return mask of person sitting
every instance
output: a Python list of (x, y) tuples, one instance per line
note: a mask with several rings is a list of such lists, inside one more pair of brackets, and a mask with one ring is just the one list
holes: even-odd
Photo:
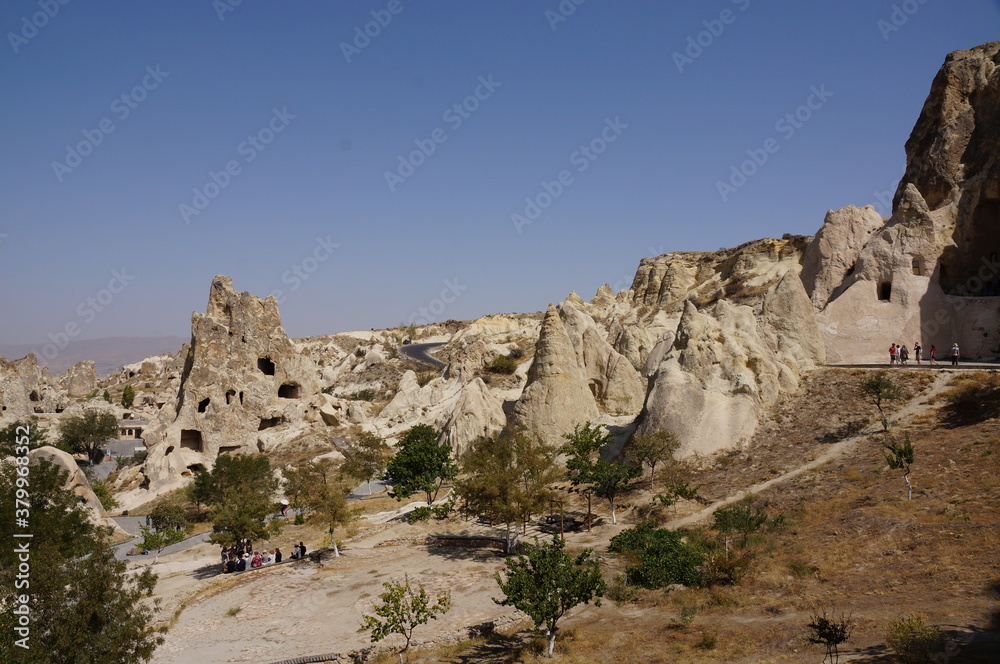
[(305, 558), (306, 554), (306, 548), (303, 542), (300, 541), (299, 545), (299, 557), (301, 558)]
[(265, 550), (263, 554), (261, 554), (261, 563), (265, 566), (271, 564), (273, 561), (272, 555), (269, 551)]
[(225, 569), (225, 573), (233, 573), (237, 571), (238, 565), (235, 556), (230, 556), (226, 563)]
[(293, 545), (292, 552), (290, 558), (292, 560), (296, 560), (300, 558), (299, 546), (297, 545)]
[(251, 560), (251, 568), (260, 568), (262, 565), (262, 557), (259, 552), (254, 554)]
[(282, 554), (279, 548), (276, 547), (274, 551), (274, 561), (276, 564), (282, 562)]

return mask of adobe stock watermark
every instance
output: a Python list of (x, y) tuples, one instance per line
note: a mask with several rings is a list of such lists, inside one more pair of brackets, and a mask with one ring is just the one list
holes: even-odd
[(607, 117), (603, 127), (596, 137), (581, 145), (570, 154), (568, 160), (574, 169), (563, 169), (550, 181), (543, 180), (540, 184), (541, 191), (532, 196), (525, 197), (523, 210), (511, 214), (510, 219), (518, 235), (524, 232), (524, 227), (532, 224), (576, 181), (574, 173), (579, 174), (587, 170), (607, 149), (610, 144), (618, 140), (629, 125), (621, 121), (620, 116), (613, 118)]
[(389, 191), (393, 192), (410, 177), (437, 151), (438, 146), (446, 142), (449, 137), (449, 130), (455, 133), (480, 107), (482, 102), (488, 100), (502, 83), (493, 79), (493, 73), (477, 78), (478, 84), (472, 93), (446, 109), (442, 114), (442, 120), (449, 128), (436, 127), (427, 138), (418, 138), (413, 141), (415, 149), (406, 154), (399, 153), (397, 166), (394, 171), (388, 170), (383, 172)]
[(227, 14), (235, 11), (237, 7), (241, 6), (244, 0), (213, 0), (212, 6), (221, 22), (224, 22)]
[(296, 116), (288, 112), (286, 106), (280, 110), (275, 107), (265, 126), (256, 132), (249, 135), (236, 146), (235, 150), (243, 159), (243, 163), (236, 159), (229, 159), (219, 171), (209, 170), (205, 185), (192, 189), (192, 198), (190, 204), (180, 203), (178, 209), (185, 224), (190, 224), (192, 218), (201, 214), (220, 193), (230, 185), (235, 177), (242, 173), (243, 165), (253, 162), (274, 140), (277, 135), (284, 131)]
[(584, 4), (587, 0), (561, 0), (554, 11), (550, 9), (545, 11), (544, 15), (552, 31), (555, 32), (558, 28), (560, 24), (566, 22), (576, 11), (578, 7)]
[(395, 17), (404, 11), (405, 7), (401, 0), (389, 0), (384, 9), (370, 10), (371, 20), (363, 24), (354, 26), (353, 37), (350, 42), (341, 41), (339, 46), (348, 64), (352, 63), (352, 58), (358, 55), (371, 44), (374, 39), (381, 35), (383, 30), (389, 26)]
[(47, 337), (50, 343), (45, 344), (40, 351), (34, 351), (36, 356), (50, 361), (56, 358), (70, 343), (73, 339), (80, 335), (84, 328), (91, 323), (114, 302), (117, 297), (135, 280), (135, 276), (128, 273), (126, 267), (119, 270), (112, 270), (110, 278), (106, 287), (99, 290), (93, 295), (87, 297), (80, 302), (75, 309), (77, 319), (70, 320), (61, 328), (55, 332), (48, 333)]
[[(115, 131), (116, 127), (115, 121), (110, 117), (105, 117), (98, 122), (95, 128), (82, 130), (83, 138), (74, 145), (66, 145), (65, 158), (61, 161), (52, 161), (51, 166), (58, 182), (62, 182), (64, 177), (80, 166), (87, 157), (92, 154), (97, 147), (102, 144), (105, 137)], [(126, 120), (139, 105), (169, 76), (169, 72), (162, 72), (159, 64), (154, 67), (149, 65), (145, 69), (146, 74), (136, 86), (112, 100), (109, 109), (117, 118), (119, 122)]]
[[(721, 11), (716, 18), (703, 20), (702, 24), (705, 29), (687, 37), (686, 46), (683, 51), (674, 51), (672, 55), (673, 61), (679, 72), (683, 73), (685, 67), (692, 64), (706, 52), (725, 31), (727, 27), (736, 22), (738, 15), (734, 10), (728, 8)], [(745, 11), (751, 4), (751, 0), (731, 0), (732, 4), (736, 6), (740, 12)]]
[(731, 165), (729, 180), (718, 180), (716, 186), (723, 202), (727, 202), (730, 196), (743, 187), (780, 149), (783, 141), (788, 142), (813, 117), (814, 113), (822, 108), (834, 95), (823, 85), (810, 87), (810, 94), (802, 105), (778, 119), (774, 125), (774, 131), (780, 136), (767, 138), (760, 147), (750, 148), (745, 151), (749, 158), (737, 165)]
[(30, 484), (30, 426), (18, 425), (15, 431), (14, 459), (16, 471), (13, 520), (16, 527), (11, 545), (16, 556), (17, 568), (14, 577), (14, 593), (10, 598), (11, 612), (15, 617), (13, 621), (14, 646), (30, 650), (31, 622), (30, 591), (31, 579), (31, 561), (30, 542), (34, 535), (30, 531), (31, 507)]
[(887, 219), (892, 215), (893, 201), (900, 180), (897, 180), (896, 183), (889, 188), (881, 191), (874, 191), (872, 195), (875, 201), (873, 205), (882, 218)]
[(453, 304), (468, 287), (460, 284), (458, 278), (444, 280), (444, 286), (438, 297), (434, 298), (425, 306), (420, 307), (411, 314), (408, 319), (408, 324), (420, 326), (429, 324), (436, 321), (441, 314), (447, 309), (449, 305)]
[(882, 35), (884, 41), (888, 42), (892, 34), (899, 31), (920, 9), (929, 0), (905, 0), (898, 4), (893, 4), (888, 19), (880, 19), (876, 22), (876, 26)]
[(21, 47), (29, 43), (29, 41), (38, 35), (40, 30), (48, 25), (49, 21), (59, 14), (61, 7), (67, 5), (71, 0), (39, 0), (37, 4), (40, 10), (34, 13), (30, 17), (26, 15), (22, 17), (19, 32), (8, 32), (8, 39), (15, 54), (19, 53)]
[[(295, 263), (282, 273), (279, 281), (289, 287), (288, 292), (294, 293), (314, 274), (318, 271), (319, 267), (331, 258), (341, 245), (332, 241), (331, 235), (324, 237), (318, 236), (312, 251), (301, 260)], [(279, 304), (283, 304), (287, 299), (285, 290), (277, 288), (268, 293), (274, 297)]]

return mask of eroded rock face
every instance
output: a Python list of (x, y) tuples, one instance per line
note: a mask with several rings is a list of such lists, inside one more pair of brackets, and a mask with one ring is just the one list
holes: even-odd
[(597, 419), (599, 413), (585, 374), (577, 362), (577, 355), (557, 309), (550, 304), (543, 320), (533, 362), (527, 373), (527, 382), (521, 397), (515, 405), (512, 416), (512, 424), (537, 435), (544, 441), (553, 445), (563, 444), (562, 436), (573, 431), (575, 426), (584, 422)]
[(263, 432), (278, 426), (299, 424), (311, 417), (318, 418), (307, 400), (319, 392), (316, 365), (297, 352), (282, 328), (277, 303), (273, 297), (262, 300), (246, 292), (236, 293), (229, 278), (217, 276), (213, 281), (206, 313), (192, 315), (192, 342), (185, 348), (184, 367), (175, 396), (159, 412), (157, 419), (146, 429), (145, 438), (149, 452), (144, 471), (148, 490), (157, 493), (185, 484), (195, 464), (210, 469), (218, 455), (224, 453), (253, 453), (272, 447), (280, 438)]
[(80, 470), (76, 462), (70, 454), (51, 446), (43, 446), (30, 451), (29, 456), (29, 463), (38, 463), (39, 459), (44, 459), (60, 468), (69, 474), (64, 488), (82, 499), (83, 505), (92, 522), (99, 527), (106, 527), (111, 529), (114, 535), (128, 538), (128, 534), (118, 526), (115, 522), (107, 513), (89, 484), (84, 473)]
[(872, 234), (885, 223), (872, 205), (861, 208), (849, 206), (836, 211), (828, 211), (822, 226), (808, 246), (803, 257), (801, 279), (816, 310), (822, 310), (834, 292), (853, 271), (863, 248), (871, 238)]
[(920, 343), (926, 350), (933, 344), (941, 350), (958, 341), (965, 357), (993, 357), (1000, 320), (1000, 233), (996, 232), (1000, 218), (1000, 86), (1000, 41), (950, 54), (938, 74), (907, 145), (907, 169), (895, 196), (893, 216), (873, 235), (858, 254), (854, 271), (837, 280), (841, 265), (822, 265), (816, 274), (816, 282), (834, 286), (819, 316), (830, 361), (849, 362), (883, 360), (890, 343)]
[(559, 314), (566, 332), (575, 350), (578, 364), (596, 401), (609, 411), (635, 415), (641, 410), (645, 394), (645, 382), (627, 358), (615, 350), (606, 339), (607, 332), (568, 299), (559, 306)]
[(73, 365), (67, 372), (65, 376), (65, 388), (68, 396), (73, 398), (84, 397), (94, 393), (97, 389), (97, 376), (95, 370), (95, 363), (92, 361), (82, 361)]
[[(21, 361), (12, 362), (0, 356), (0, 422), (8, 421), (25, 420), (33, 415), (33, 404), (30, 394), (34, 393), (35, 401), (40, 400), (37, 362), (34, 355), (30, 354)], [(30, 370), (33, 365), (34, 371)]]
[(502, 400), (492, 394), (479, 377), (466, 384), (459, 396), (443, 429), (442, 440), (452, 446), (456, 458), (460, 458), (472, 442), (479, 438), (494, 436), (504, 428), (507, 420), (502, 407)]

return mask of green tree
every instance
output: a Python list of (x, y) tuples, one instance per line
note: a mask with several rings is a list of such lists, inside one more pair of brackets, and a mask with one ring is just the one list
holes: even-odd
[(303, 466), (301, 475), (305, 482), (300, 494), (302, 503), (306, 510), (306, 520), (320, 524), (327, 529), (334, 552), (334, 557), (340, 556), (335, 534), (335, 529), (356, 519), (359, 511), (350, 508), (347, 499), (352, 489), (351, 484), (345, 481), (339, 469), (331, 459), (322, 459), (309, 462)]
[(863, 379), (860, 386), (862, 394), (871, 400), (878, 410), (882, 421), (884, 431), (889, 431), (889, 422), (883, 406), (886, 402), (901, 400), (904, 396), (904, 392), (901, 386), (894, 382), (885, 371), (880, 371)]
[(920, 617), (911, 614), (897, 618), (890, 623), (886, 635), (886, 644), (894, 653), (901, 664), (929, 664), (934, 661), (938, 661), (935, 656), (940, 654), (944, 646), (945, 641), (941, 632), (937, 627), (926, 625)]
[[(44, 459), (32, 465), (0, 464), (0, 509), (7, 514), (15, 515), (18, 488), (29, 492), (31, 506), (27, 530), (13, 519), (0, 519), (0, 536), (4, 541), (26, 546), (30, 559), (30, 572), (15, 586), (15, 574), (23, 574), (21, 554), (14, 545), (0, 549), (0, 605), (6, 608), (0, 616), (0, 627), (6, 636), (0, 640), (0, 661), (25, 664), (101, 664), (109, 661), (136, 664), (147, 662), (163, 639), (152, 626), (153, 609), (140, 600), (150, 594), (157, 578), (148, 569), (138, 574), (126, 574), (126, 563), (115, 560), (112, 549), (101, 541), (105, 533), (97, 529), (90, 521), (78, 497), (64, 489), (69, 473)], [(11, 611), (21, 594), (28, 596), (31, 624), (28, 651), (17, 646), (16, 615)], [(32, 532), (32, 539), (17, 539), (15, 533)]]
[(727, 539), (726, 544), (727, 551), (729, 543), (728, 537), (735, 534), (739, 536), (739, 547), (746, 548), (750, 543), (750, 537), (767, 527), (775, 528), (785, 521), (782, 515), (774, 517), (770, 516), (764, 507), (756, 502), (756, 497), (748, 494), (744, 499), (730, 507), (719, 509), (713, 514), (715, 529)]
[(587, 604), (596, 599), (598, 607), (606, 588), (597, 563), (592, 557), (590, 550), (584, 550), (574, 557), (565, 551), (565, 540), (555, 535), (551, 544), (528, 545), (526, 553), (505, 560), (505, 569), (496, 573), (494, 577), (505, 596), (503, 600), (493, 599), (497, 604), (514, 607), (526, 614), (533, 620), (536, 629), (545, 628), (548, 639), (547, 653), (551, 657), (553, 652), (558, 622), (567, 611), (582, 603)]
[(209, 475), (208, 502), (213, 508), (213, 532), (209, 541), (222, 546), (234, 546), (241, 540), (261, 541), (277, 536), (281, 529), (281, 520), (268, 518), (274, 513), (274, 497), (280, 485), (272, 472), (269, 459), (262, 455), (234, 455), (226, 454), (218, 457), (215, 466)]
[(385, 478), (393, 487), (389, 495), (399, 501), (421, 491), (425, 493), (428, 505), (432, 504), (444, 482), (456, 478), (459, 469), (452, 458), (450, 445), (439, 442), (440, 433), (429, 425), (416, 425), (407, 431), (399, 442), (397, 453), (388, 461)]
[(476, 439), (462, 457), (462, 475), (456, 485), (456, 491), (466, 511), (488, 520), (505, 524), (506, 553), (512, 553), (516, 545), (516, 538), (512, 538), (512, 525), (518, 522), (526, 522), (531, 516), (542, 510), (550, 493), (546, 487), (559, 478), (559, 471), (555, 463), (555, 452), (536, 438), (518, 432), (513, 434)]
[(103, 393), (102, 397), (106, 402), (110, 404), (113, 403), (112, 399), (112, 395), (108, 389), (105, 389)]
[(59, 444), (62, 448), (70, 450), (74, 453), (83, 453), (87, 455), (91, 465), (98, 463), (103, 455), (101, 450), (111, 440), (116, 438), (118, 434), (118, 426), (117, 419), (112, 413), (93, 409), (86, 409), (82, 415), (67, 418), (61, 423)]
[(103, 480), (96, 479), (88, 476), (88, 481), (92, 490), (104, 509), (107, 511), (112, 511), (120, 507), (120, 503), (115, 499), (107, 485)]
[(909, 478), (911, 465), (914, 461), (914, 448), (910, 439), (909, 432), (904, 435), (904, 441), (901, 443), (891, 438), (884, 446), (888, 453), (885, 458), (891, 469), (896, 470), (902, 470), (904, 475), (904, 479), (907, 485), (908, 499), (912, 499), (912, 486)]
[(567, 456), (566, 466), (574, 486), (581, 486), (588, 495), (588, 529), (590, 524), (589, 493), (609, 501), (613, 523), (617, 524), (616, 513), (616, 500), (628, 487), (631, 481), (641, 473), (641, 468), (618, 462), (609, 462), (600, 458), (600, 449), (614, 441), (609, 433), (601, 433), (601, 429), (588, 423), (577, 425), (573, 433), (564, 435), (568, 442), (562, 450)]
[(196, 512), (196, 520), (201, 521), (203, 517), (202, 508), (211, 503), (213, 490), (211, 473), (207, 472), (203, 467), (194, 471), (194, 476), (193, 480), (185, 489), (185, 496), (190, 503), (195, 506)]
[(685, 541), (680, 533), (657, 527), (655, 522), (650, 521), (623, 531), (611, 539), (609, 550), (634, 558), (637, 561), (626, 569), (626, 578), (628, 583), (650, 589), (654, 589), (677, 583), (689, 586), (699, 585), (701, 581), (700, 567), (704, 558), (693, 545)]
[(172, 503), (161, 503), (150, 512), (150, 526), (140, 526), (140, 530), (144, 540), (143, 547), (147, 549), (156, 551), (155, 563), (163, 549), (173, 544), (183, 541), (192, 528), (187, 516), (187, 511), (183, 505)]
[(135, 392), (134, 388), (130, 385), (126, 385), (123, 390), (121, 401), (122, 406), (127, 409), (131, 409), (133, 405), (135, 397)]
[(46, 431), (33, 422), (18, 420), (0, 429), (0, 457), (15, 455), (15, 446), (26, 445), (30, 450), (46, 445)]
[(659, 431), (649, 434), (640, 434), (633, 437), (626, 448), (626, 454), (629, 459), (641, 466), (646, 465), (650, 470), (650, 490), (654, 490), (655, 470), (657, 465), (661, 463), (668, 463), (674, 460), (674, 455), (680, 446), (680, 441), (674, 433), (667, 431)]
[(382, 437), (370, 432), (363, 432), (354, 440), (349, 442), (346, 450), (344, 450), (345, 461), (341, 468), (343, 473), (360, 481), (364, 481), (368, 486), (368, 494), (371, 495), (371, 481), (385, 471), (388, 462), (392, 455), (391, 449)]
[(390, 581), (382, 584), (387, 590), (378, 597), (382, 603), (374, 607), (375, 616), (365, 615), (360, 625), (363, 631), (371, 631), (371, 641), (375, 643), (393, 634), (397, 634), (405, 638), (405, 644), (397, 653), (402, 664), (404, 654), (409, 648), (415, 628), (448, 612), (451, 607), (450, 593), (445, 592), (437, 596), (432, 605), (430, 596), (421, 583), (415, 592), (406, 576), (404, 583)]

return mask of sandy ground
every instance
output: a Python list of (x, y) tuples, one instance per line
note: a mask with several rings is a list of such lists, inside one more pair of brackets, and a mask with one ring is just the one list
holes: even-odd
[(440, 522), (414, 526), (398, 522), (385, 526), (373, 526), (372, 531), (343, 546), (341, 558), (325, 557), (321, 566), (311, 561), (294, 562), (236, 575), (218, 575), (217, 548), (206, 543), (160, 559), (154, 568), (161, 577), (155, 594), (162, 600), (161, 616), (167, 621), (182, 601), (198, 592), (198, 597), (185, 608), (152, 660), (153, 664), (267, 662), (316, 654), (347, 651), (371, 645), (369, 635), (358, 631), (363, 614), (370, 613), (385, 581), (410, 578), (411, 583), (423, 584), (430, 594), (450, 590), (453, 604), (450, 613), (417, 630), (415, 642), (515, 613), (512, 609), (495, 604), (491, 598), (500, 594), (492, 575), (502, 566), (502, 558), (492, 551), (427, 546), (421, 543), (427, 533), (461, 529), (460, 525), (451, 529)]

